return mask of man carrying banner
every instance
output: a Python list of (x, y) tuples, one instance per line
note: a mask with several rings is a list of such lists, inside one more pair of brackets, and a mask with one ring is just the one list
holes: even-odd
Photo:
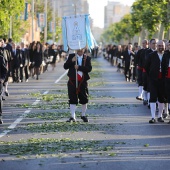
[[(70, 119), (66, 122), (76, 122), (75, 114), (76, 106), (78, 103), (82, 104), (82, 113), (81, 118), (84, 122), (88, 122), (88, 119), (85, 114), (86, 114), (87, 105), (88, 101), (88, 85), (87, 80), (91, 79), (88, 73), (91, 72), (92, 68), (91, 63), (91, 58), (89, 57), (82, 53), (84, 53), (84, 49), (79, 49), (81, 50), (77, 50), (77, 54), (74, 53), (69, 55), (67, 60), (64, 64), (64, 69), (69, 69), (67, 74), (69, 78), (67, 85), (68, 89), (69, 102), (71, 115)], [(76, 86), (76, 78), (78, 82), (77, 87)], [(77, 75), (77, 79), (76, 76), (76, 74)]]
[(63, 39), (64, 51), (72, 50), (76, 51), (74, 53), (69, 55), (67, 60), (64, 64), (64, 69), (68, 69), (68, 76), (69, 78), (67, 86), (68, 86), (68, 91), (69, 101), (71, 116), (69, 120), (66, 122), (74, 122), (76, 121), (75, 114), (76, 106), (78, 103), (82, 104), (82, 113), (81, 118), (84, 122), (88, 122), (88, 120), (85, 114), (86, 112), (88, 100), (88, 86), (87, 82), (90, 78), (88, 73), (91, 72), (92, 68), (91, 63), (91, 58), (88, 56), (84, 54), (84, 50), (87, 46), (89, 50), (94, 48), (97, 44), (91, 32), (90, 25), (89, 15), (84, 14), (86, 15), (77, 15), (65, 17), (63, 17), (62, 22), (62, 31)]

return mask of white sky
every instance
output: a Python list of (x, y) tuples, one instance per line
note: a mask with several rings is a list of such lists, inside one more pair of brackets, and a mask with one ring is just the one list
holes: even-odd
[[(94, 22), (94, 24), (92, 25), (102, 28), (104, 27), (104, 6), (106, 6), (108, 1), (108, 0), (88, 0), (89, 6), (89, 11), (90, 15)], [(110, 1), (120, 2), (125, 5), (131, 6), (135, 0), (109, 0)]]

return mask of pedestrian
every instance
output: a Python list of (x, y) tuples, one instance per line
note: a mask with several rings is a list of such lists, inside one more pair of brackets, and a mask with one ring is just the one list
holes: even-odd
[(143, 93), (144, 93), (143, 86), (144, 85), (143, 82), (143, 77), (144, 71), (143, 73), (144, 68), (143, 64), (143, 60), (145, 60), (144, 52), (147, 48), (148, 50), (148, 40), (144, 39), (142, 42), (142, 49), (139, 50), (136, 55), (136, 60), (138, 75), (138, 81), (137, 79), (138, 83), (139, 95), (135, 98), (138, 100), (143, 100), (143, 96), (144, 98)]
[(34, 69), (34, 71), (36, 75), (36, 80), (39, 80), (40, 68), (41, 65), (43, 60), (43, 57), (42, 44), (39, 42), (36, 43), (36, 48), (33, 54)]
[(161, 40), (159, 40), (157, 44), (157, 50), (149, 54), (146, 60), (145, 67), (146, 72), (149, 77), (150, 96), (150, 101), (151, 116), (151, 120), (149, 120), (149, 123), (154, 123), (156, 122), (155, 117), (156, 107), (156, 103), (158, 100), (158, 107), (159, 109), (157, 122), (164, 122), (162, 115), (164, 107), (165, 98), (164, 91), (164, 81), (162, 77), (162, 71), (161, 64), (164, 51), (165, 47), (165, 43)]
[(52, 67), (52, 70), (53, 72), (56, 66), (56, 60), (58, 53), (56, 49), (55, 48), (55, 44), (52, 44), (49, 48), (49, 52), (48, 50), (49, 54), (50, 58), (51, 58), (51, 62), (50, 63)]
[(34, 78), (35, 73), (34, 70), (34, 58), (33, 60), (35, 50), (36, 48), (36, 43), (34, 40), (29, 46), (29, 51), (28, 49), (29, 53), (28, 51), (29, 55), (29, 59), (30, 59), (29, 65), (29, 69), (30, 75), (29, 76), (33, 78)]
[(132, 72), (131, 73), (132, 69), (133, 64), (132, 64), (134, 61), (135, 54), (132, 50), (132, 46), (133, 47), (131, 43), (129, 43), (127, 48), (124, 52), (123, 54), (123, 58), (125, 65), (125, 71), (124, 73), (126, 82), (127, 81), (133, 81), (131, 80)]
[[(88, 100), (88, 84), (87, 82), (90, 78), (89, 74), (87, 73), (91, 72), (92, 68), (91, 63), (91, 58), (88, 56), (84, 54), (84, 49), (79, 49), (81, 50), (77, 50), (77, 54), (73, 53), (74, 54), (69, 54), (67, 61), (64, 64), (64, 69), (68, 70), (68, 74), (67, 74), (69, 78), (67, 85), (68, 89), (69, 104), (70, 108), (71, 116), (69, 120), (66, 122), (76, 122), (76, 118), (75, 114), (76, 108), (76, 106), (79, 102), (82, 106), (82, 113), (81, 118), (84, 122), (88, 122), (89, 121), (86, 115), (86, 112)], [(77, 77), (77, 88), (76, 85), (76, 75)]]
[(12, 74), (13, 82), (17, 82), (18, 83), (20, 79), (19, 76), (20, 78), (19, 72), (20, 74), (20, 58), (19, 60), (20, 54), (20, 46), (17, 46), (15, 49), (15, 45), (14, 43), (12, 47), (13, 49), (12, 57), (13, 59), (13, 63)]
[(142, 60), (141, 64), (142, 62), (143, 72), (143, 94), (144, 98), (143, 103), (144, 105), (148, 105), (149, 110), (150, 108), (150, 102), (149, 104), (150, 96), (150, 91), (149, 80), (149, 76), (147, 74), (145, 68), (144, 70), (146, 60), (147, 60), (149, 54), (155, 51), (156, 51), (157, 47), (157, 42), (158, 40), (154, 38), (152, 38), (151, 40), (150, 38), (149, 44), (149, 48), (148, 48), (143, 52), (144, 56), (143, 58), (142, 56)]
[(122, 57), (123, 59), (122, 54), (122, 49), (121, 45), (118, 45), (116, 52), (117, 62), (117, 72), (118, 72), (122, 71), (120, 70), (122, 65)]
[(0, 56), (0, 124), (3, 124), (2, 115), (2, 96), (1, 96), (3, 88), (3, 83), (7, 75), (7, 71), (6, 64), (4, 59), (4, 55), (3, 57), (1, 53)]
[[(162, 71), (162, 75), (163, 79), (165, 82), (165, 90), (166, 102), (168, 103), (168, 107), (164, 108), (167, 109), (166, 111), (165, 109), (165, 111), (168, 116), (168, 109), (170, 110), (170, 41), (169, 39), (168, 43), (165, 44), (168, 44), (168, 50), (167, 48), (166, 53), (164, 53), (162, 60), (162, 67), (161, 65)], [(169, 124), (170, 122), (170, 121), (168, 122)]]
[(11, 61), (11, 52), (6, 49), (6, 44), (5, 44), (3, 39), (0, 39), (0, 51), (2, 52), (2, 56), (3, 56), (5, 61), (7, 70), (8, 70), (7, 75), (4, 81), (3, 85), (2, 100), (5, 100), (4, 95), (7, 96), (9, 96), (8, 87), (8, 79), (10, 75)]
[(21, 46), (21, 50), (23, 61), (23, 69), (25, 77), (25, 82), (28, 82), (29, 74), (28, 75), (29, 65), (30, 60), (29, 57), (28, 48), (25, 48), (25, 45), (22, 41)]

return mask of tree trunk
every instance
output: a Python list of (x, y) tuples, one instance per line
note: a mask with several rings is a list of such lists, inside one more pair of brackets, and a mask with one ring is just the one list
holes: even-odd
[[(170, 22), (170, 0), (167, 5), (167, 22)], [(169, 27), (167, 34), (167, 38), (169, 41), (170, 37), (170, 29)]]
[(161, 22), (161, 24), (159, 32), (159, 40), (163, 40), (164, 38), (164, 26)]

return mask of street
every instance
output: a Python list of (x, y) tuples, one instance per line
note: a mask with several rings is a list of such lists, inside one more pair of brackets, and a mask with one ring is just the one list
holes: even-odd
[(78, 121), (75, 123), (66, 123), (66, 120), (70, 117), (67, 93), (67, 79), (66, 72), (63, 68), (64, 61), (58, 62), (54, 71), (49, 67), (48, 71), (40, 75), (40, 80), (29, 78), (29, 82), (17, 83), (9, 83), (9, 95), (4, 102), (3, 111), (3, 118), (4, 124), (0, 125), (0, 170), (66, 170), (77, 170), (81, 169), (98, 170), (161, 170), (169, 170), (170, 152), (170, 135), (168, 119), (163, 123), (149, 124), (150, 117), (150, 111), (141, 101), (135, 100), (138, 93), (138, 88), (136, 83), (126, 82), (123, 73), (116, 72), (117, 68), (113, 66), (101, 56), (97, 58), (92, 58), (92, 64), (93, 68), (90, 74), (91, 78), (89, 81), (89, 102), (87, 112), (90, 123), (85, 123), (80, 119), (81, 111), (81, 105), (77, 106), (76, 117)]

